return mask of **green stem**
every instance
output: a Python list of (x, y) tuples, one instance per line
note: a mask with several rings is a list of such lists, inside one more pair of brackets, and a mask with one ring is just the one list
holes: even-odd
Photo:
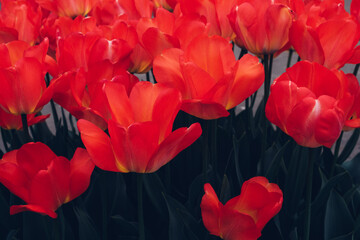
[(358, 72), (360, 64), (356, 64), (355, 68), (354, 69), (353, 74), (356, 76)]
[(265, 77), (264, 86), (264, 90), (263, 107), (262, 125), (263, 129), (262, 149), (261, 152), (260, 167), (261, 173), (264, 173), (265, 169), (265, 153), (267, 146), (267, 129), (268, 123), (265, 114), (265, 109), (267, 101), (269, 96), (270, 90), (271, 72), (273, 55), (268, 56), (270, 55), (265, 54), (263, 63), (264, 67)]
[(32, 140), (29, 133), (29, 129), (27, 121), (27, 114), (21, 114), (21, 118), (22, 122), (24, 135), (25, 139), (25, 143), (31, 142)]
[[(50, 102), (50, 104), (53, 116), (52, 116), (54, 121), (55, 127), (56, 128), (58, 127), (59, 121), (58, 115), (56, 109), (53, 99), (51, 99)], [(47, 73), (45, 78), (47, 87), (49, 86), (50, 82), (50, 77), (49, 73)]]
[(203, 134), (202, 149), (202, 153), (203, 171), (204, 182), (205, 184), (208, 180), (208, 175), (207, 175), (209, 160), (209, 133), (210, 127), (209, 120), (206, 120), (203, 122), (205, 126), (203, 128)]
[(330, 178), (333, 176), (335, 169), (335, 168), (339, 154), (340, 147), (343, 135), (343, 131), (342, 131), (340, 136), (339, 137), (336, 142), (334, 153), (334, 157), (331, 167), (329, 179)]
[(138, 173), (137, 176), (137, 189), (138, 207), (138, 224), (139, 236), (139, 240), (145, 240), (145, 232), (144, 226), (143, 207), (143, 198), (142, 194), (143, 182), (143, 177), (142, 173)]
[(304, 238), (305, 240), (309, 240), (310, 239), (310, 235), (311, 215), (311, 205), (312, 185), (313, 172), (314, 164), (314, 153), (315, 149), (309, 149), (309, 159), (307, 177), (306, 186), (305, 205), (305, 213), (304, 232)]
[(293, 49), (289, 49), (289, 53), (287, 63), (287, 67), (285, 68), (289, 68), (291, 64), (291, 61), (294, 50)]

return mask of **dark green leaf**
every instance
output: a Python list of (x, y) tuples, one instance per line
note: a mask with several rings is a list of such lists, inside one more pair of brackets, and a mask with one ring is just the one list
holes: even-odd
[(327, 204), (325, 218), (325, 240), (328, 240), (340, 237), (348, 234), (352, 232), (354, 228), (354, 221), (344, 200), (336, 191), (332, 190), (329, 198)]

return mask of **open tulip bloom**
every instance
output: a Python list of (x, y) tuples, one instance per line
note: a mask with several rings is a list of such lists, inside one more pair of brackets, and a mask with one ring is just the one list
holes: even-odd
[[(0, 0), (0, 239), (29, 240), (74, 239), (78, 240), (117, 239), (161, 240), (213, 239), (238, 240), (272, 239), (279, 240), (311, 240), (360, 239), (360, 152), (360, 86), (357, 76), (360, 65), (360, 0), (256, 0)], [(350, 13), (343, 7), (350, 6)]]
[(82, 119), (78, 121), (78, 126), (81, 136), (83, 142), (94, 162), (98, 167), (104, 170), (118, 172), (132, 172), (145, 173), (154, 172), (167, 163), (181, 151), (193, 143), (201, 134), (201, 129), (200, 124), (196, 123), (187, 128), (181, 128), (172, 132), (172, 126), (181, 105), (181, 96), (179, 91), (175, 89), (169, 88), (161, 84), (154, 84), (147, 82), (139, 82), (133, 88), (129, 97), (122, 84), (110, 83), (105, 84), (104, 89), (111, 113), (111, 118), (108, 122), (108, 126), (109, 136), (100, 128), (88, 121)]
[(82, 194), (89, 187), (91, 173), (95, 167), (85, 149), (77, 149), (71, 161), (63, 157), (56, 156), (45, 144), (39, 142), (37, 143), (30, 143), (23, 145), (20, 149), (12, 151), (4, 155), (0, 162), (0, 182), (8, 188), (13, 193), (25, 201), (26, 205), (15, 205), (10, 207), (10, 214), (14, 214), (25, 211), (32, 211), (55, 218), (57, 217), (56, 210), (62, 205), (72, 200)]
[(201, 204), (201, 210), (203, 222), (205, 226), (211, 234), (218, 236), (225, 240), (250, 240), (260, 238), (262, 230), (268, 221), (276, 215), (281, 209), (283, 201), (283, 194), (278, 185), (270, 183), (265, 177), (254, 177), (242, 184), (241, 193), (239, 196), (233, 198), (223, 205), (219, 200), (211, 185), (208, 183), (204, 185), (205, 194), (202, 199)]

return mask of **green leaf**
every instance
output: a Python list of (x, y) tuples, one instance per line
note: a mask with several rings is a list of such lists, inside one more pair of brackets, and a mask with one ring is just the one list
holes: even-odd
[(200, 230), (199, 224), (197, 222), (184, 206), (176, 200), (169, 196), (163, 194), (165, 200), (168, 208), (169, 214), (169, 240), (185, 240), (183, 239), (191, 240), (198, 240), (199, 238), (195, 233)]
[(79, 227), (79, 240), (96, 240), (100, 239), (100, 237), (93, 222), (93, 221), (86, 211), (84, 209), (76, 207), (74, 207), (74, 212), (78, 221)]
[(348, 234), (352, 232), (354, 228), (354, 221), (344, 200), (336, 191), (332, 190), (329, 197), (326, 208), (325, 219), (325, 240), (328, 240), (341, 237)]
[(324, 206), (326, 203), (329, 197), (331, 191), (337, 183), (341, 182), (343, 180), (347, 177), (345, 172), (343, 172), (333, 177), (329, 180), (328, 181), (324, 180), (325, 182), (324, 186), (321, 189), (319, 193), (316, 197), (312, 204), (312, 215), (317, 215)]
[(143, 175), (143, 179), (144, 187), (149, 197), (152, 204), (153, 204), (160, 215), (166, 215), (167, 213), (164, 200), (162, 193), (166, 192), (165, 191), (165, 188), (161, 180), (156, 173), (152, 173), (154, 174), (145, 174)]
[(360, 135), (360, 130), (358, 127), (357, 130), (356, 128), (348, 141), (345, 146), (338, 159), (338, 163), (342, 163), (349, 157), (352, 152), (354, 148), (355, 147)]
[(360, 184), (360, 153), (359, 153), (352, 159), (348, 161), (346, 161), (341, 165), (349, 172), (353, 179), (353, 182), (356, 184)]
[(274, 181), (274, 180), (278, 174), (281, 164), (283, 161), (283, 159), (284, 153), (286, 149), (290, 144), (291, 141), (289, 140), (278, 150), (271, 163), (267, 171), (265, 176), (269, 179), (270, 182)]

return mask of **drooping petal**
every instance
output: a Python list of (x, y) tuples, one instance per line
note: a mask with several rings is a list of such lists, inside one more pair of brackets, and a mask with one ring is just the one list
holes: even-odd
[(112, 148), (112, 144), (109, 137), (105, 132), (95, 125), (90, 122), (86, 120), (80, 119), (77, 123), (78, 129), (81, 134), (81, 138), (88, 152), (96, 166), (104, 170), (117, 172), (118, 169), (115, 163), (115, 159), (114, 154)]
[(189, 146), (199, 138), (202, 132), (201, 128), (199, 123), (194, 123), (188, 128), (181, 128), (176, 130), (169, 135), (162, 141), (158, 147), (156, 152), (152, 156), (146, 168), (146, 172), (154, 172), (167, 163), (172, 159), (180, 152)]

